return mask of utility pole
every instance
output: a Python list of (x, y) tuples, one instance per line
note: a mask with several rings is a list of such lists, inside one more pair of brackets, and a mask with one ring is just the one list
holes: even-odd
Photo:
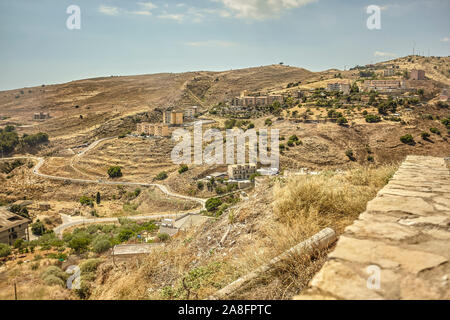
[(14, 292), (15, 300), (18, 300), (17, 291), (17, 287), (16, 280), (14, 280)]

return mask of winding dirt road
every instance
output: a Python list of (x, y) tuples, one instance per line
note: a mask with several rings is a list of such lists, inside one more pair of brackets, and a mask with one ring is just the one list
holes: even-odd
[[(68, 181), (76, 183), (111, 185), (119, 185), (139, 187), (158, 187), (166, 196), (178, 198), (196, 202), (200, 204), (202, 208), (192, 213), (197, 214), (205, 208), (206, 200), (201, 198), (192, 197), (172, 192), (165, 186), (160, 184), (140, 182), (116, 181), (105, 181), (101, 179), (96, 180), (86, 179), (79, 179), (75, 178), (49, 175), (38, 172), (45, 162), (45, 159), (40, 157), (24, 156), (20, 157), (1, 158), (0, 160), (31, 159), (37, 161), (36, 165), (33, 167), (32, 171), (35, 175), (46, 179), (62, 181)], [(118, 221), (118, 218), (95, 218), (75, 219), (67, 216), (63, 216), (63, 224), (55, 228), (54, 230), (56, 234), (61, 235), (64, 230), (70, 227), (83, 224), (106, 222), (114, 222)], [(179, 214), (166, 214), (146, 216), (124, 216), (123, 218), (138, 220), (136, 219), (145, 219), (176, 218), (186, 213), (181, 213)], [(72, 158), (71, 163), (75, 157), (79, 158), (85, 155), (89, 151), (96, 147), (100, 143), (106, 140), (114, 139), (110, 137), (101, 139), (95, 141), (84, 150)]]

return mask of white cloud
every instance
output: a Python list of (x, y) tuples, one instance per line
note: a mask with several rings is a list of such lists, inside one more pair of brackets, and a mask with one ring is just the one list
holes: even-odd
[(163, 19), (174, 20), (179, 22), (183, 21), (183, 20), (185, 16), (184, 14), (173, 14), (165, 13), (157, 16), (159, 17), (157, 18)]
[(396, 54), (387, 52), (375, 51), (374, 54), (375, 57), (393, 57), (397, 56)]
[(158, 6), (154, 4), (151, 2), (138, 2), (137, 4), (141, 6), (142, 8), (146, 9), (146, 11), (154, 9), (158, 7)]
[(214, 40), (208, 40), (210, 41), (206, 41), (190, 42), (186, 43), (186, 45), (194, 47), (233, 47), (237, 45), (237, 43), (224, 41)]
[(149, 11), (132, 11), (128, 13), (138, 15), (143, 15), (148, 16), (153, 14)]
[(311, 3), (317, 2), (319, 0), (249, 0), (245, 1), (239, 0), (211, 0), (215, 2), (220, 2), (228, 9), (233, 13), (235, 17), (239, 18), (261, 20), (269, 18), (278, 16), (281, 12), (287, 10), (301, 7)]
[(450, 42), (450, 38), (449, 37), (445, 37), (441, 39), (441, 42)]
[(99, 10), (99, 12), (106, 15), (113, 16), (118, 15), (120, 10), (118, 7), (114, 7), (110, 6), (101, 5), (98, 10)]

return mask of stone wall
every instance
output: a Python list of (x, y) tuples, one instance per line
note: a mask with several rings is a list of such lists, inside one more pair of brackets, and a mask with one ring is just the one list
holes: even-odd
[(368, 203), (367, 208), (353, 224), (347, 228), (321, 270), (312, 280), (309, 288), (293, 299), (450, 299), (450, 174), (445, 160), (440, 158), (417, 156), (408, 156), (390, 182), (378, 193), (377, 197)]

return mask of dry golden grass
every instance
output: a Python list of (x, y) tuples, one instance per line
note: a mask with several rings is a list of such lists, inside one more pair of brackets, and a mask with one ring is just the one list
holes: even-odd
[[(223, 233), (210, 233), (214, 225), (202, 230), (194, 230), (175, 239), (166, 248), (158, 248), (139, 263), (139, 267), (132, 263), (117, 268), (105, 274), (106, 284), (98, 287), (91, 298), (112, 299), (204, 299), (238, 278), (259, 267), (280, 254), (326, 227), (331, 227), (339, 234), (364, 211), (366, 205), (387, 182), (396, 170), (395, 164), (377, 168), (373, 167), (355, 169), (342, 174), (323, 174), (315, 176), (299, 176), (275, 183), (273, 188), (269, 187), (267, 191), (275, 200), (271, 202), (273, 207), (265, 206), (263, 210), (249, 201), (237, 206), (246, 210), (235, 210), (236, 218), (231, 221), (226, 214), (214, 224), (220, 225), (238, 223), (247, 225), (243, 230), (249, 229), (252, 223), (264, 221), (261, 228), (256, 228), (251, 237), (252, 241), (243, 241), (249, 233), (229, 233), (231, 237), (241, 245), (230, 247), (224, 246), (226, 250), (216, 254), (208, 244), (208, 238), (215, 234), (214, 243), (219, 240)], [(293, 254), (279, 263), (271, 270), (248, 283), (226, 299), (290, 299), (306, 287), (309, 281), (322, 266), (329, 251), (325, 250), (312, 255)], [(267, 194), (261, 194), (254, 201), (260, 203)], [(211, 253), (198, 255), (202, 251), (211, 249)], [(251, 207), (257, 214), (249, 213), (247, 207)], [(239, 216), (241, 212), (245, 215), (244, 220)]]

